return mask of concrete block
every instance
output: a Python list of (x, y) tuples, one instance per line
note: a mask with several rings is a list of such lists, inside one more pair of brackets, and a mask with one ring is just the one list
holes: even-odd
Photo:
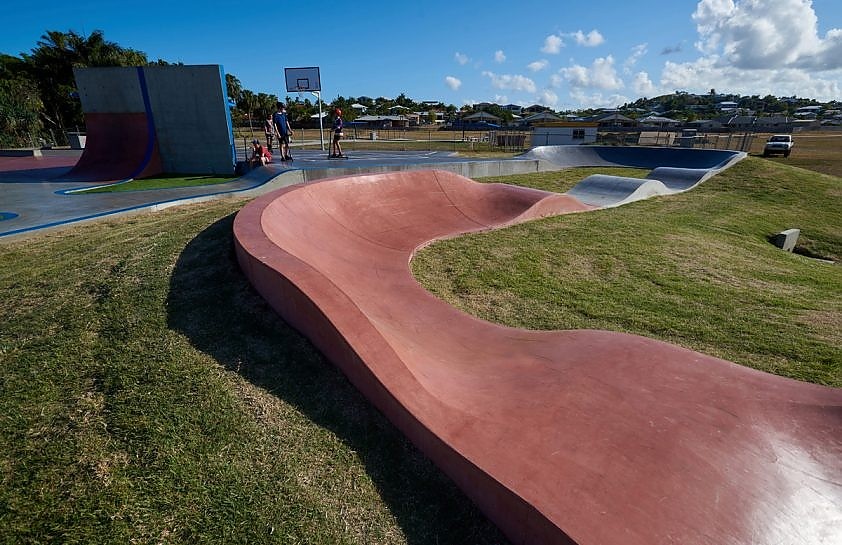
[(800, 229), (793, 228), (785, 230), (775, 235), (772, 239), (772, 243), (776, 246), (786, 251), (792, 252), (796, 246), (800, 233)]

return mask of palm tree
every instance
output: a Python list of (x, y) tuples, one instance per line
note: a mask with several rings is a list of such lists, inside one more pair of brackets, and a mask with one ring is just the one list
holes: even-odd
[(145, 53), (129, 48), (123, 48), (119, 44), (105, 40), (102, 30), (96, 30), (86, 37), (73, 31), (65, 32), (49, 31), (42, 36), (30, 53), (22, 56), (38, 86), (45, 107), (55, 119), (59, 129), (63, 131), (66, 124), (79, 124), (83, 122), (81, 108), (78, 101), (70, 96), (75, 88), (73, 67), (106, 66), (146, 66), (148, 61)]

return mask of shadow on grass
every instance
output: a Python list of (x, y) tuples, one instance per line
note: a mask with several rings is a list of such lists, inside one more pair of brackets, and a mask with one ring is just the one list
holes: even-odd
[(190, 242), (179, 257), (171, 277), (168, 304), (168, 326), (185, 334), (197, 348), (212, 356), (226, 367), (298, 409), (316, 424), (330, 430), (358, 455), (409, 542), (413, 544), (444, 543), (505, 543), (503, 536), (453, 484), (407, 440), (304, 338), (279, 318), (251, 287), (238, 267), (233, 248), (231, 215), (211, 225)]

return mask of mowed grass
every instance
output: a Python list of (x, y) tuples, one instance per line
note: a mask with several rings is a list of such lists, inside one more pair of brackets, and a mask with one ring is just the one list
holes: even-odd
[[(797, 379), (838, 387), (842, 386), (842, 209), (842, 179), (751, 157), (689, 192), (601, 211), (555, 217), (500, 230), (439, 242), (420, 251), (411, 264), (422, 285), (448, 302), (480, 318), (517, 327), (540, 329), (593, 328), (629, 332), (656, 338), (762, 370)], [(766, 237), (792, 226), (802, 230), (799, 252), (837, 261), (831, 264), (776, 249)], [(552, 173), (491, 179), (525, 185), (551, 186)], [(553, 190), (564, 191), (577, 180), (560, 177)]]
[(115, 220), (0, 245), (0, 288), (5, 306), (0, 321), (0, 543), (504, 543), (504, 539), (447, 478), (398, 433), (309, 343), (279, 319), (251, 289), (237, 266), (232, 245), (232, 215), (245, 201), (179, 207), (153, 215)]
[[(770, 157), (765, 160), (798, 167), (842, 178), (842, 132), (806, 131), (793, 134), (795, 144), (790, 157), (786, 158), (779, 156)], [(766, 141), (770, 135), (766, 134), (758, 134), (751, 145), (751, 154), (761, 156)]]
[[(109, 221), (0, 245), (0, 282), (5, 304), (0, 324), (0, 543), (504, 543), (500, 533), (304, 339), (276, 317), (244, 280), (233, 254), (231, 224), (243, 200), (180, 207), (152, 215)], [(687, 193), (604, 211), (564, 216), (437, 244), (419, 253), (412, 266), (427, 287), (464, 309), (491, 320), (533, 328), (596, 327), (641, 333), (798, 379), (841, 386), (842, 278), (840, 267), (773, 249), (765, 237), (786, 227), (801, 227), (804, 250), (836, 260), (842, 258), (842, 213), (834, 205), (842, 195), (840, 179), (752, 158)], [(510, 178), (506, 181), (563, 191), (594, 170), (578, 169)], [(640, 176), (646, 172), (622, 169), (610, 173)]]
[(135, 179), (125, 183), (111, 185), (85, 191), (85, 193), (104, 193), (161, 189), (199, 186), (220, 184), (232, 181), (236, 177), (221, 177), (210, 175), (164, 175), (151, 178)]

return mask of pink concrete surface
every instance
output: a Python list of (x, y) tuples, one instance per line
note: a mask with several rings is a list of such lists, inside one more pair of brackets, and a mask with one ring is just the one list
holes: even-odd
[(150, 124), (146, 113), (90, 113), (85, 113), (86, 135), (86, 144), (82, 155), (73, 168), (58, 180), (63, 181), (90, 182), (106, 182), (153, 176), (162, 172), (161, 162), (156, 138), (154, 134), (150, 136)]
[(680, 544), (842, 543), (842, 391), (767, 374), (669, 344), (633, 335), (593, 330), (531, 331), (495, 325), (466, 315), (426, 292), (413, 277), (408, 264), (415, 250), (435, 239), (505, 226), (546, 215), (585, 211), (590, 208), (568, 196), (496, 184), (479, 184), (445, 171), (417, 171), (342, 178), (291, 187), (260, 197), (243, 208), (233, 224), (237, 257), (249, 281), (282, 317), (309, 338), (404, 433), (462, 488), (514, 543), (561, 543), (629, 545)]

